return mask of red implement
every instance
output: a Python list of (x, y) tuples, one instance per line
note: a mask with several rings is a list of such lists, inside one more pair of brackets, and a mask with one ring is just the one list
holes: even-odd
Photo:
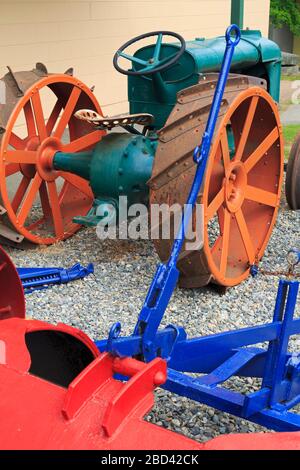
[[(0, 414), (1, 418), (0, 441), (0, 449), (194, 449), (200, 449), (201, 445), (191, 440), (144, 421), (143, 418), (154, 405), (154, 388), (166, 381), (166, 365), (163, 360), (157, 359), (147, 365), (133, 359), (119, 359), (106, 354), (100, 354), (92, 341), (80, 331), (61, 324), (56, 327), (39, 321), (31, 320), (27, 321), (17, 318), (1, 321), (0, 340), (2, 353), (0, 359)], [(129, 382), (122, 382), (114, 378), (115, 373), (130, 376)]]
[[(101, 354), (93, 342), (81, 331), (63, 324), (55, 326), (36, 320), (25, 320), (25, 306), (22, 286), (15, 267), (5, 252), (0, 248), (0, 339), (0, 450), (15, 449), (105, 450), (138, 449), (145, 450), (183, 450), (300, 449), (300, 433), (281, 433), (234, 435), (221, 436), (204, 444), (199, 443), (145, 421), (144, 417), (154, 406), (154, 390), (168, 379), (166, 362), (158, 358), (147, 364), (131, 358), (119, 358), (105, 353)], [(127, 377), (128, 381), (117, 380), (120, 376)]]

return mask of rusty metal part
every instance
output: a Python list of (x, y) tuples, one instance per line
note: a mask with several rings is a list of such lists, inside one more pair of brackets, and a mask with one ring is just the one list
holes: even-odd
[(75, 112), (75, 117), (80, 120), (85, 121), (94, 126), (98, 129), (105, 130), (110, 130), (115, 127), (132, 125), (136, 124), (144, 126), (150, 126), (154, 121), (153, 115), (147, 113), (133, 114), (125, 114), (113, 116), (102, 116), (93, 110), (87, 109), (82, 109)]
[(24, 96), (24, 93), (19, 84), (16, 77), (13, 72), (11, 68), (8, 65), (7, 68), (12, 79), (14, 83), (17, 90), (17, 96), (22, 97), (20, 96)]
[(289, 279), (300, 278), (300, 273), (297, 273), (292, 270), (286, 271), (279, 271), (281, 270), (276, 271), (260, 270), (259, 273), (263, 275), (270, 276), (282, 277), (286, 277)]
[(286, 198), (289, 205), (292, 210), (300, 210), (300, 132), (296, 138), (293, 144), (290, 154), (287, 166), (286, 181), (285, 186)]
[(94, 131), (88, 123), (78, 121), (73, 115), (78, 109), (89, 107), (101, 115), (101, 109), (91, 90), (72, 75), (69, 68), (66, 74), (49, 74), (45, 65), (38, 63), (32, 71), (16, 72), (9, 71), (1, 80), (5, 87), (6, 103), (0, 105), (0, 170), (0, 206), (5, 209), (0, 211), (0, 235), (14, 243), (22, 243), (28, 240), (33, 243), (50, 244), (69, 237), (81, 227), (72, 221), (73, 217), (79, 213), (85, 216), (93, 203), (93, 194), (87, 182), (80, 178), (63, 172), (43, 172), (41, 162), (53, 148), (74, 152), (92, 148), (101, 138), (104, 133), (99, 130)]
[[(198, 233), (199, 249), (191, 251), (184, 246), (178, 264), (181, 273), (180, 286), (190, 288), (200, 287), (211, 282), (228, 287), (239, 283), (248, 277), (251, 264), (260, 260), (264, 252), (275, 222), (279, 204), (283, 170), (283, 155), (282, 132), (276, 105), (265, 90), (265, 82), (260, 79), (237, 75), (230, 75), (218, 121), (204, 183), (197, 202), (202, 205), (204, 213), (204, 232), (202, 238)], [(195, 167), (192, 156), (194, 147), (197, 145), (205, 127), (218, 74), (207, 74), (204, 81), (202, 77), (198, 84), (180, 92), (176, 104), (167, 121), (165, 126), (159, 133), (159, 143), (155, 157), (152, 176), (149, 182), (151, 204), (184, 204), (195, 172)], [(173, 237), (171, 231), (171, 239), (158, 239), (153, 241), (160, 258), (164, 261), (168, 258)], [(230, 126), (234, 141), (234, 155), (229, 155), (227, 131)], [(259, 154), (258, 160), (254, 162), (256, 150)]]

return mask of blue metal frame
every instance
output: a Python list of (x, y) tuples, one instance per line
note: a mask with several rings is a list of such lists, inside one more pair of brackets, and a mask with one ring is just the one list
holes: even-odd
[[(170, 391), (273, 429), (281, 431), (291, 431), (300, 430), (300, 416), (287, 411), (300, 402), (300, 355), (288, 353), (289, 336), (300, 334), (300, 319), (294, 319), (299, 286), (299, 282), (287, 280), (280, 281), (272, 323), (192, 339), (188, 339), (184, 329), (172, 325), (162, 330), (158, 330), (162, 318), (177, 283), (179, 273), (175, 266), (184, 241), (185, 230), (190, 219), (203, 178), (213, 135), (235, 45), (239, 42), (240, 32), (237, 26), (233, 25), (226, 32), (227, 47), (206, 130), (204, 134), (201, 146), (195, 149), (194, 158), (197, 168), (193, 184), (188, 199), (188, 210), (184, 213), (180, 230), (175, 240), (169, 260), (166, 264), (159, 265), (132, 335), (126, 338), (120, 336), (121, 324), (117, 323), (111, 329), (108, 339), (95, 342), (100, 351), (108, 351), (113, 355), (137, 357), (147, 362), (156, 357), (163, 357), (168, 363), (168, 378), (164, 388)], [(261, 388), (257, 392), (243, 395), (222, 386), (231, 376), (257, 377), (262, 379)], [(268, 349), (259, 348), (254, 346), (268, 341)], [(186, 373), (203, 374), (193, 378)], [(231, 36), (233, 30), (236, 36), (233, 40)]]
[(55, 284), (64, 284), (75, 280), (82, 279), (90, 274), (94, 273), (94, 267), (91, 262), (86, 268), (79, 263), (77, 263), (69, 269), (55, 267), (37, 268), (18, 268), (17, 270), (23, 286), (25, 294), (28, 294), (36, 290), (43, 290)]
[[(300, 318), (293, 319), (299, 290), (299, 281), (280, 280), (274, 313), (273, 321), (267, 324), (192, 339), (188, 339), (184, 329), (171, 326), (157, 332), (153, 344), (157, 356), (164, 358), (168, 364), (168, 379), (163, 388), (180, 395), (278, 431), (300, 431), (300, 416), (288, 411), (300, 402), (300, 354), (292, 354), (288, 352), (289, 337), (300, 333)], [(143, 353), (143, 335), (133, 335), (128, 337), (118, 338), (95, 342), (100, 351), (108, 350), (120, 356), (133, 356), (140, 357)], [(233, 376), (262, 378), (261, 388), (256, 392), (244, 395), (223, 387), (224, 382)], [(269, 342), (269, 347), (265, 349), (254, 347), (257, 343)], [(185, 373), (204, 374), (196, 378), (190, 376)]]

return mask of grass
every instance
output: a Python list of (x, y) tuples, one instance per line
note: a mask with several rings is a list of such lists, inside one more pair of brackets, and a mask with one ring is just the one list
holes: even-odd
[(300, 131), (300, 126), (298, 125), (287, 125), (283, 126), (283, 132), (285, 148), (285, 158), (288, 159), (291, 148), (293, 143), (296, 136)]
[(282, 81), (293, 81), (300, 80), (300, 74), (296, 75), (282, 75), (281, 78)]

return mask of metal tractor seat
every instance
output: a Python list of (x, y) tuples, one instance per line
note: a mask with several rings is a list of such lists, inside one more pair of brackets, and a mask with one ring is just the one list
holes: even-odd
[(102, 116), (93, 110), (83, 109), (79, 110), (74, 114), (76, 118), (88, 122), (94, 126), (98, 129), (103, 130), (110, 130), (116, 127), (120, 126), (122, 127), (127, 126), (131, 126), (135, 124), (146, 126), (152, 125), (154, 122), (154, 116), (150, 114), (146, 113), (134, 114), (123, 114), (110, 117), (106, 116), (107, 117)]

